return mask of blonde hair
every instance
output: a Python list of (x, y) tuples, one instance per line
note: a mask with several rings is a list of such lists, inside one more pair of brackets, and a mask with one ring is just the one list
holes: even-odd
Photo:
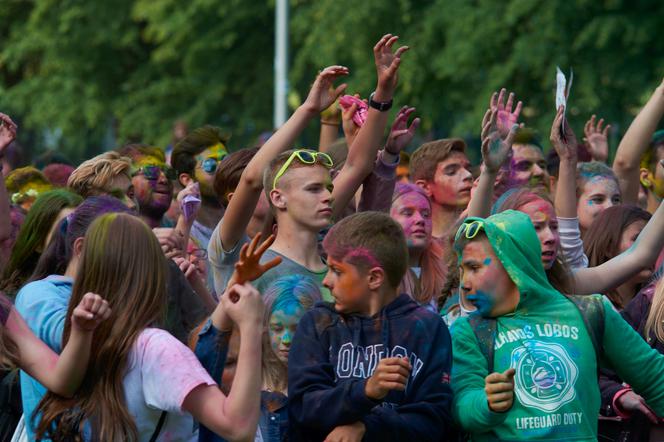
[(650, 342), (650, 337), (654, 335), (659, 342), (664, 343), (664, 278), (661, 278), (657, 284), (648, 315), (644, 330), (644, 336), (647, 341)]
[(68, 187), (83, 197), (96, 196), (102, 193), (107, 193), (112, 190), (110, 187), (113, 180), (119, 175), (124, 174), (130, 179), (131, 160), (115, 152), (110, 151), (99, 155), (82, 163), (72, 173), (69, 178), (67, 183)]

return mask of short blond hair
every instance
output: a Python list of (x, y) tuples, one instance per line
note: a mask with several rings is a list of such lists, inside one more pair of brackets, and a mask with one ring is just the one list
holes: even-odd
[(85, 161), (73, 171), (69, 178), (67, 183), (68, 187), (85, 198), (112, 191), (110, 187), (113, 180), (118, 176), (124, 174), (130, 178), (131, 159), (123, 156), (116, 152), (111, 151), (99, 155), (91, 159)]

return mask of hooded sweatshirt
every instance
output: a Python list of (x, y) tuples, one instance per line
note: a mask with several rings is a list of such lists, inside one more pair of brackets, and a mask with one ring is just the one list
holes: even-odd
[[(484, 223), (484, 230), (496, 255), (519, 290), (520, 300), (514, 312), (496, 318), (496, 332), (494, 344), (494, 371), (499, 373), (514, 367), (514, 404), (508, 412), (498, 413), (490, 411), (484, 389), (489, 367), (467, 318), (459, 318), (452, 329), (454, 358), (452, 385), (455, 394), (453, 408), (456, 421), (478, 441), (572, 440), (577, 441), (596, 440), (598, 410), (601, 404), (597, 380), (597, 361), (594, 348), (580, 312), (572, 302), (553, 288), (546, 278), (541, 261), (540, 243), (528, 215), (509, 210), (485, 219), (470, 218)], [(646, 344), (612, 307), (608, 301), (604, 300), (605, 324), (602, 345), (603, 349), (602, 364), (613, 369), (640, 394), (646, 399), (658, 415), (664, 416), (664, 358)]]
[[(288, 374), (291, 439), (297, 441), (322, 441), (335, 427), (361, 421), (366, 425), (365, 441), (415, 440), (420, 441), (438, 441), (445, 435), (451, 421), (451, 392), (449, 377), (452, 361), (450, 335), (441, 318), (419, 306), (407, 294), (402, 294), (372, 317), (356, 315), (342, 315), (336, 312), (332, 303), (319, 303), (300, 320), (289, 354)], [(379, 360), (388, 357), (408, 357), (412, 366), (410, 377), (405, 391), (392, 391), (382, 400), (372, 400), (365, 395), (366, 379), (372, 375)]]

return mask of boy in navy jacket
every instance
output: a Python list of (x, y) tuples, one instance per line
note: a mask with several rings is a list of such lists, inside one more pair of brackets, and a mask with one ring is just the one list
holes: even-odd
[(407, 246), (401, 227), (387, 215), (375, 212), (364, 212), (343, 219), (330, 230), (323, 243), (328, 259), (329, 270), (323, 282), (335, 299), (335, 303), (320, 303), (304, 315), (299, 324), (289, 354), (288, 375), (291, 436), (294, 441), (350, 440), (383, 441), (443, 441), (450, 427), (452, 394), (449, 381), (452, 359), (450, 334), (441, 318), (419, 306), (406, 294), (398, 295), (398, 287), (407, 267)]

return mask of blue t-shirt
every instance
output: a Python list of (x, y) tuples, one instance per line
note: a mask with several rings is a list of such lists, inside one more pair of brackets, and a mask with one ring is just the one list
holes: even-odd
[[(54, 351), (59, 354), (62, 350), (62, 339), (69, 301), (72, 293), (73, 279), (69, 277), (58, 275), (51, 275), (44, 279), (32, 282), (26, 285), (18, 292), (15, 303), (15, 307), (34, 334)], [(47, 390), (37, 381), (22, 370), (20, 374), (21, 392), (27, 432), (29, 440), (35, 440), (34, 426), (31, 418), (34, 411)]]

